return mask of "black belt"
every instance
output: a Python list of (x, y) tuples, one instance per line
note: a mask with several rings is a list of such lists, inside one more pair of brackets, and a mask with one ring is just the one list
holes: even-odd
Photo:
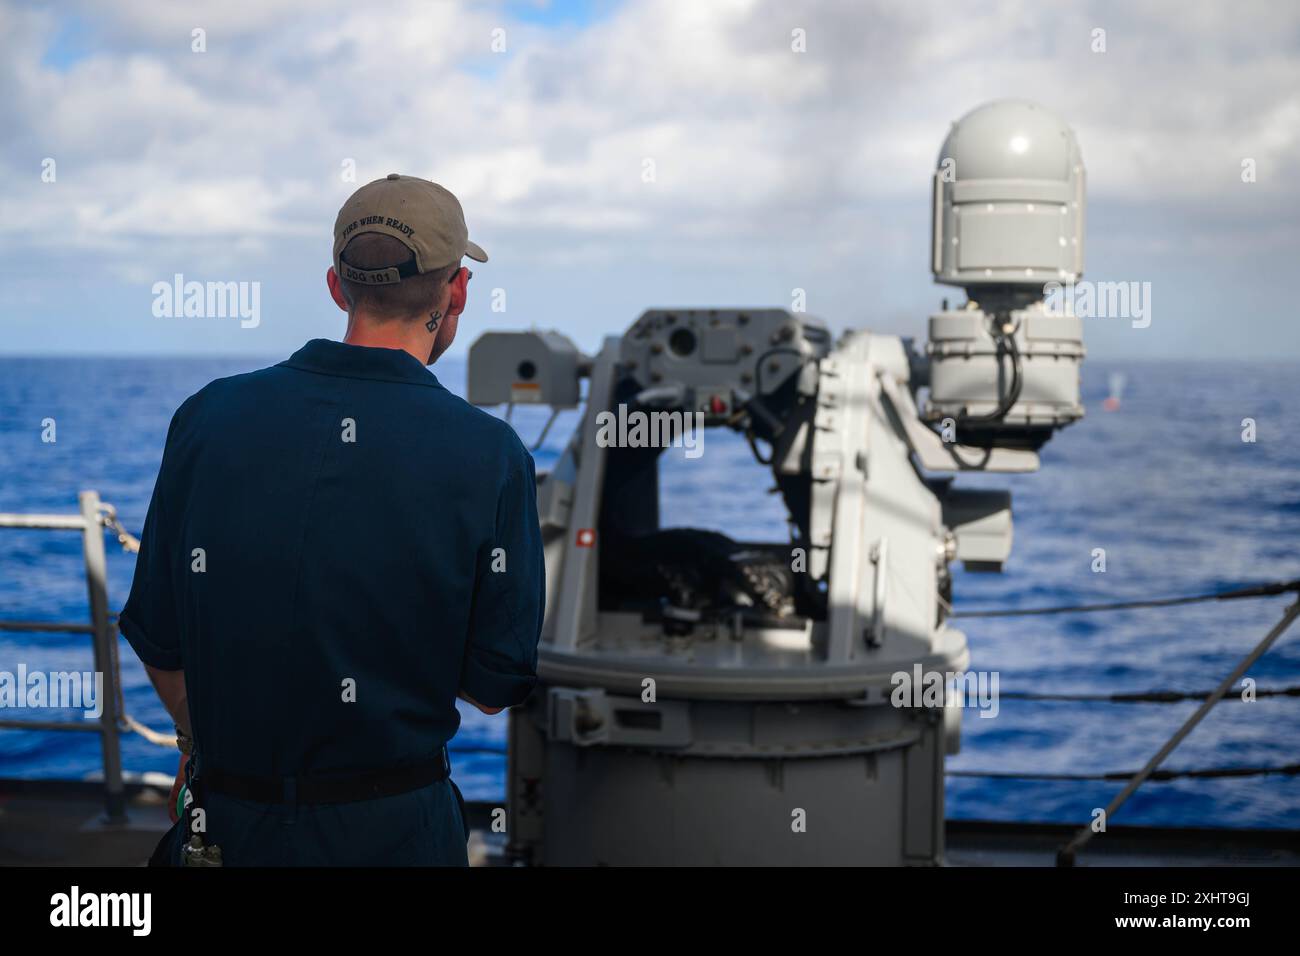
[(450, 767), (445, 749), (438, 757), (426, 762), (347, 775), (314, 776), (265, 777), (243, 775), (202, 767), (198, 785), (206, 791), (249, 801), (268, 804), (311, 805), (355, 802), (399, 795), (450, 778)]

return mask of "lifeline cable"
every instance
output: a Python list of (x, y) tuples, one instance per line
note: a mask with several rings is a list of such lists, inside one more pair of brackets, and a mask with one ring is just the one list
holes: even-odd
[[(1281, 619), (1238, 664), (1216, 689), (1178, 729), (1140, 771), (1132, 777), (1124, 788), (1105, 808), (1103, 819), (1110, 820), (1114, 814), (1144, 782), (1152, 776), (1163, 761), (1216, 705), (1227, 691), (1257, 662), (1300, 615), (1300, 599), (1288, 606)], [(1070, 841), (1061, 847), (1057, 855), (1057, 866), (1072, 866), (1078, 851), (1096, 835), (1090, 824), (1084, 824)]]
[(1035, 608), (1001, 608), (993, 609), (953, 610), (951, 618), (982, 618), (1045, 615), (1063, 613), (1079, 613), (1159, 607), (1166, 607), (1213, 601), (1275, 596), (1289, 592), (1300, 592), (1300, 578), (1287, 581), (1270, 583), (1225, 591), (1186, 596), (1106, 603), (1055, 606)]
[[(1098, 773), (1047, 773), (1003, 771), (970, 771), (948, 770), (945, 776), (990, 779), (1016, 779), (1077, 782), (1126, 780), (1134, 776), (1137, 771), (1118, 771)], [(1256, 776), (1272, 774), (1295, 775), (1300, 774), (1300, 764), (1292, 764), (1268, 767), (1243, 767), (1209, 768), (1185, 770), (1154, 770), (1147, 779), (1159, 782), (1191, 778), (1212, 778)]]
[[(1029, 692), (1000, 692), (998, 698), (1041, 702), (1158, 703), (1162, 704), (1175, 703), (1193, 700), (1203, 700), (1211, 695), (1214, 691), (1190, 691), (1156, 690), (1151, 691), (1104, 694), (1053, 694)], [(1300, 697), (1300, 684), (1281, 688), (1256, 689), (1252, 693), (1255, 698), (1272, 697)], [(1234, 697), (1245, 693), (1246, 687), (1239, 686), (1228, 690)]]

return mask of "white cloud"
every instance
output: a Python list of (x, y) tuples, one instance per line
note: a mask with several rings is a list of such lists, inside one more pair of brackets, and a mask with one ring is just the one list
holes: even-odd
[[(535, 246), (547, 261), (635, 261), (649, 250), (670, 260), (796, 260), (860, 272), (865, 257), (884, 255), (926, 280), (923, 246), (929, 171), (949, 122), (983, 100), (1016, 94), (1060, 111), (1080, 135), (1093, 203), (1115, 220), (1138, 223), (1138, 241), (1211, 248), (1226, 226), (1246, 245), (1296, 243), (1300, 205), (1285, 177), (1300, 158), (1300, 60), (1294, 45), (1300, 9), (1274, 4), (1099, 3), (1070, 8), (1018, 0), (953, 7), (950, 3), (793, 3), (776, 0), (630, 0), (581, 27), (524, 22), (503, 4), (434, 2), (358, 3), (244, 0), (202, 6), (137, 1), (107, 6), (89, 3), (58, 9), (0, 2), (0, 93), (11, 110), (0, 158), (0, 248), (100, 254), (108, 274), (131, 275), (180, 255), (252, 268), (263, 264), (269, 241), (325, 262), (334, 213), (354, 184), (340, 181), (340, 163), (354, 158), (360, 183), (397, 169), (436, 178), (462, 197), (473, 232)], [(83, 57), (64, 70), (42, 60), (70, 21), (79, 26)], [(1261, 182), (1240, 184), (1240, 161), (1256, 158)], [(58, 159), (58, 183), (40, 182), (40, 159)], [(494, 28), (505, 28), (509, 52), (496, 56), (488, 46)], [(206, 28), (208, 53), (190, 53), (190, 29)], [(1090, 52), (1091, 30), (1107, 29), (1107, 53)], [(791, 52), (791, 29), (806, 30), (808, 52)], [(1162, 209), (1163, 232), (1142, 222), (1152, 208)], [(641, 180), (645, 158), (656, 161), (656, 182)], [(837, 291), (828, 304), (847, 313), (850, 301)]]

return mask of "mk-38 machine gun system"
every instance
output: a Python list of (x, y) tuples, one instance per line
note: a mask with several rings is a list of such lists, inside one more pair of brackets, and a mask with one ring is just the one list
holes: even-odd
[[(557, 332), (485, 333), (469, 354), (469, 400), (482, 405), (534, 403), (576, 409), (587, 378), (585, 414), (556, 465), (538, 478), (538, 501), (546, 554), (548, 598), (536, 693), (511, 715), (508, 747), (509, 853), (533, 864), (937, 864), (943, 862), (943, 760), (959, 748), (960, 702), (943, 693), (916, 706), (894, 706), (899, 674), (951, 682), (970, 662), (966, 637), (949, 624), (952, 561), (980, 570), (1000, 570), (1013, 541), (1009, 492), (955, 487), (958, 472), (1033, 472), (1042, 442), (1084, 413), (1079, 403), (1080, 321), (1044, 306), (1044, 286), (1078, 280), (1083, 267), (1084, 169), (1074, 134), (1059, 118), (1032, 103), (1000, 101), (977, 108), (952, 126), (934, 171), (932, 268), (936, 281), (965, 289), (966, 304), (931, 316), (924, 355), (899, 337), (852, 330), (835, 340), (817, 320), (776, 309), (651, 309), (589, 357)], [(790, 541), (743, 543), (709, 530), (660, 529), (658, 464), (663, 448), (602, 440), (600, 421), (637, 412), (662, 422), (739, 430), (771, 471), (789, 514)]]

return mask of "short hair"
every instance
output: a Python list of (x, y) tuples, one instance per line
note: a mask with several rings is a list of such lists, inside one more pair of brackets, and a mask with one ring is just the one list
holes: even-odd
[[(442, 285), (448, 282), (460, 267), (460, 259), (452, 263), (425, 273), (408, 276), (397, 283), (377, 285), (358, 283), (339, 277), (342, 294), (351, 311), (361, 311), (380, 320), (422, 319), (438, 298)], [(414, 253), (398, 239), (381, 233), (366, 233), (351, 239), (341, 254), (341, 260), (358, 269), (372, 270), (399, 266), (414, 259)]]

